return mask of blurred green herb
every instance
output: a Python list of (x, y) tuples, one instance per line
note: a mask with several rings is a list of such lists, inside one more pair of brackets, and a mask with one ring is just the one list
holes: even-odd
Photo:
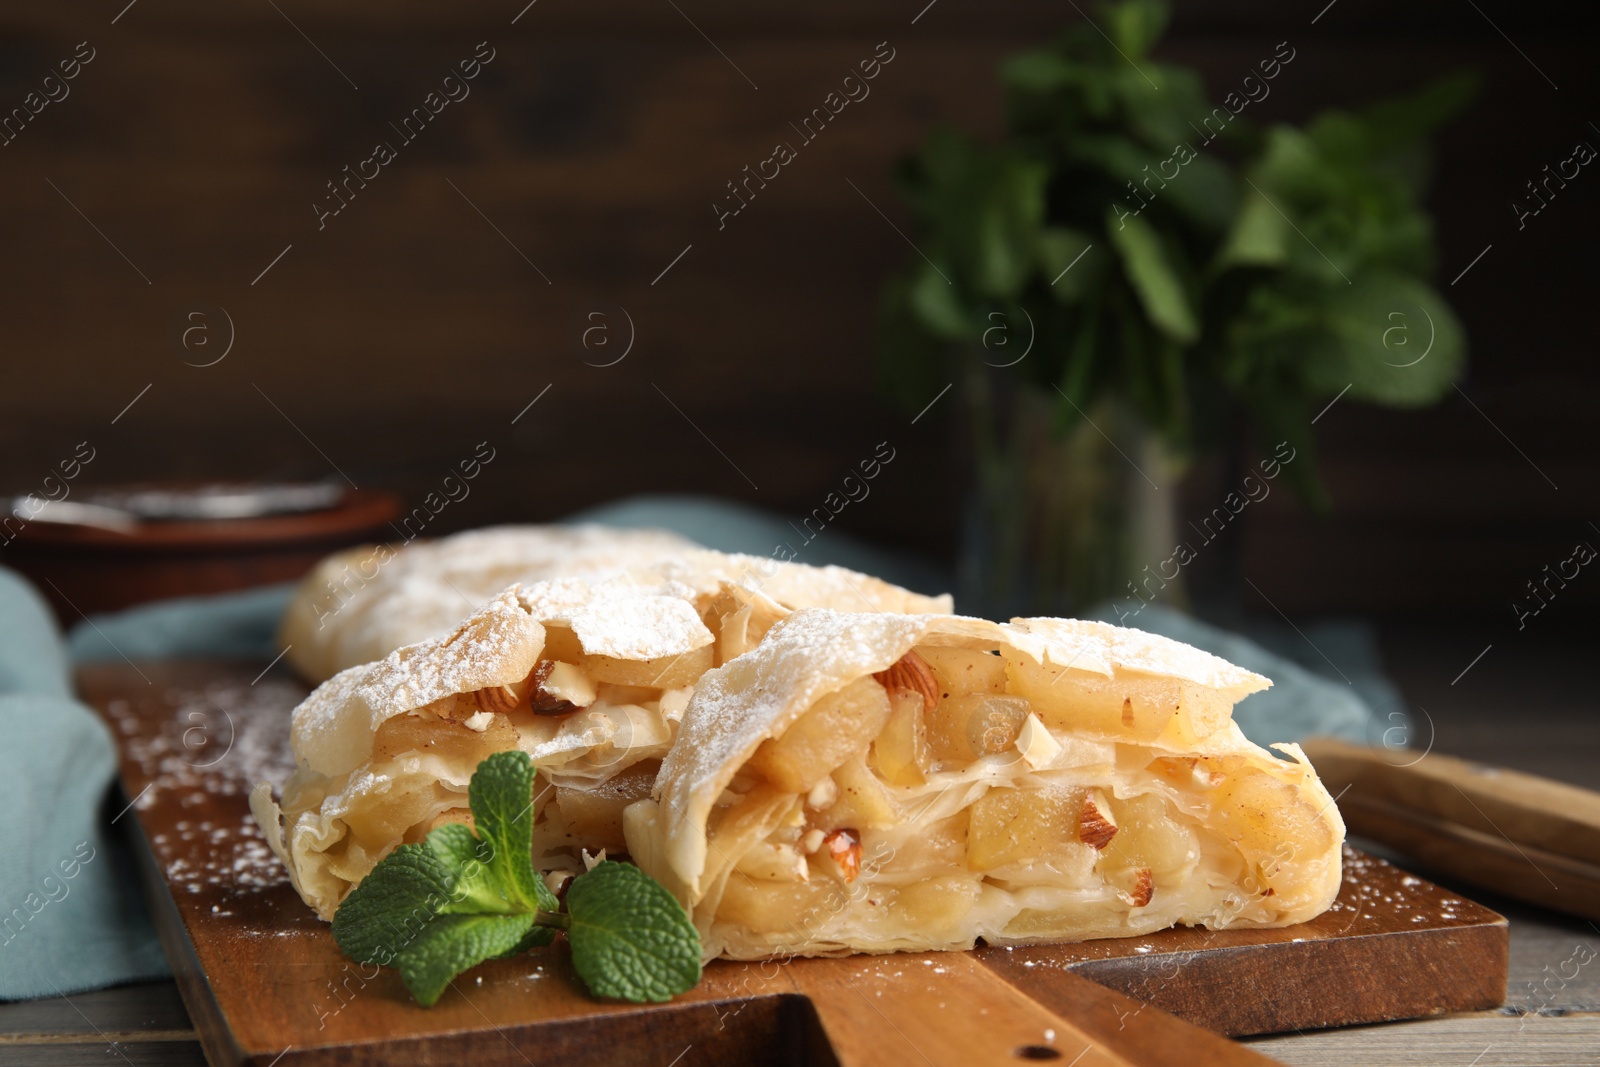
[[(1420, 203), (1429, 167), (1424, 137), (1471, 100), (1475, 79), (1460, 75), (1358, 112), (1327, 111), (1302, 128), (1280, 123), (1259, 131), (1241, 115), (1296, 58), (1287, 41), (1257, 63), (1219, 105), (1209, 104), (1195, 71), (1154, 61), (1149, 52), (1166, 25), (1167, 6), (1154, 0), (1127, 0), (1100, 8), (1094, 26), (1079, 24), (1053, 46), (1019, 55), (1002, 66), (1009, 132), (994, 145), (948, 129), (935, 131), (897, 174), (916, 227), (918, 251), (884, 287), (877, 340), (886, 387), (910, 410), (921, 409), (985, 343), (987, 332), (1023, 311), (1037, 337), (1029, 356), (1010, 369), (1055, 404), (1055, 430), (1064, 432), (1107, 394), (1127, 402), (1178, 455), (1191, 455), (1226, 440), (1241, 406), (1253, 414), (1263, 435), (1311, 455), (1313, 418), (1336, 395), (1399, 408), (1436, 402), (1460, 372), (1466, 346), (1458, 319), (1426, 278), (1433, 261), (1432, 224)], [(1289, 475), (1314, 504), (1326, 503), (1312, 463), (1297, 463)]]

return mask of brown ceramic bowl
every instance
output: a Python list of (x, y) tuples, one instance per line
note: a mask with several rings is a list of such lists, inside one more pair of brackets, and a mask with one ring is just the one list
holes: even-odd
[(126, 532), (37, 520), (9, 527), (10, 541), (0, 541), (0, 562), (27, 576), (51, 603), (64, 625), (74, 624), (80, 617), (158, 599), (229, 591), (299, 578), (328, 553), (354, 544), (392, 539), (400, 505), (397, 496), (383, 491), (350, 490), (331, 507), (310, 511), (231, 519), (140, 522)]

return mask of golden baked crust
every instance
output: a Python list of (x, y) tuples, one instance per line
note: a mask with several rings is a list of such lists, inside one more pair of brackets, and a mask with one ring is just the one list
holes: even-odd
[(347, 668), (378, 660), (397, 648), (446, 633), (507, 585), (570, 577), (598, 580), (640, 572), (646, 581), (681, 583), (697, 595), (707, 595), (727, 582), (758, 590), (785, 608), (828, 607), (846, 611), (949, 612), (950, 597), (920, 595), (867, 575), (834, 566), (819, 567), (704, 549), (675, 534), (658, 530), (625, 530), (595, 525), (571, 526), (504, 526), (475, 530), (397, 548), (385, 545), (362, 546), (328, 556), (301, 582), (280, 623), (279, 642), (290, 665), (309, 680), (321, 682)]
[(507, 586), (559, 577), (612, 573), (695, 546), (691, 541), (662, 530), (622, 530), (594, 525), (565, 526), (496, 526), (402, 546), (366, 545), (334, 553), (319, 563), (299, 585), (281, 621), (278, 640), (288, 663), (309, 680), (320, 682), (347, 668), (375, 661), (397, 648), (445, 633)]

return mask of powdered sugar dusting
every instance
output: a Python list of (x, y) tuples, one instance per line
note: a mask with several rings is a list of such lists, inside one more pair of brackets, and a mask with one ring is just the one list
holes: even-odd
[(595, 600), (571, 618), (571, 628), (586, 652), (631, 660), (647, 660), (682, 654), (713, 643), (714, 637), (701, 621), (692, 604), (678, 597), (655, 595), (628, 597), (606, 597)]
[(287, 876), (243, 802), (257, 781), (285, 779), (294, 766), (289, 744), (289, 708), (301, 690), (292, 683), (263, 678), (258, 684), (219, 683), (201, 688), (168, 691), (159, 714), (142, 713), (126, 700), (113, 700), (105, 708), (119, 739), (125, 760), (134, 764), (148, 785), (138, 793), (134, 806), (141, 811), (175, 806), (197, 813), (172, 823), (172, 832), (153, 834), (150, 843), (176, 893), (196, 894), (208, 889), (260, 889), (287, 883)]
[[(467, 532), (387, 551), (380, 565), (344, 552), (325, 560), (305, 583), (288, 610), (286, 624), (292, 645), (288, 658), (304, 672), (317, 677), (329, 677), (339, 669), (373, 661), (400, 647), (444, 633), (509, 585), (551, 582), (548, 604), (532, 612), (540, 621), (552, 621), (580, 608), (602, 585), (693, 600), (717, 593), (726, 582), (764, 592), (786, 608), (825, 607), (843, 611), (949, 612), (950, 597), (920, 595), (870, 576), (835, 566), (821, 567), (703, 549), (667, 531), (577, 527), (515, 526)], [(577, 594), (562, 601), (562, 578), (581, 579), (588, 587), (566, 586)]]
[(1097, 621), (1044, 618), (1016, 618), (1006, 624), (1015, 647), (1030, 654), (1037, 661), (1094, 672), (1110, 677), (1119, 670), (1180, 678), (1232, 694), (1236, 700), (1272, 685), (1269, 680), (1204, 651), (1166, 637)]
[(693, 543), (668, 531), (580, 525), (492, 527), (382, 550), (377, 562), (342, 552), (323, 561), (302, 586), (286, 613), (285, 626), (292, 646), (288, 657), (303, 673), (325, 678), (344, 668), (376, 661), (397, 648), (445, 634), (507, 587), (567, 575), (601, 578), (676, 552), (694, 549)]
[(502, 592), (447, 637), (400, 648), (371, 667), (358, 692), (375, 714), (386, 718), (455, 694), (518, 681), (531, 670), (544, 637), (541, 629), (518, 600), (518, 587), (514, 586)]

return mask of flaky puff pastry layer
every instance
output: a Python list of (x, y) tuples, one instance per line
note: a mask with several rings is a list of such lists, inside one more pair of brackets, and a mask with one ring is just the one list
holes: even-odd
[(592, 525), (525, 525), (493, 527), (400, 546), (370, 545), (342, 551), (323, 560), (300, 584), (283, 617), (278, 638), (290, 665), (310, 681), (323, 681), (345, 669), (375, 661), (398, 648), (447, 633), (471, 613), (471, 605), (485, 601), (509, 585), (573, 577), (595, 582), (642, 571), (646, 581), (669, 580), (685, 584), (698, 596), (714, 592), (725, 581), (756, 589), (785, 607), (827, 607), (845, 611), (948, 612), (952, 606), (948, 596), (922, 596), (870, 576), (839, 567), (819, 567), (709, 550), (669, 531), (621, 529)]
[(1283, 759), (1245, 739), (1230, 719), (1234, 704), (1270, 681), (1175, 641), (1102, 623), (1021, 618), (1005, 624), (945, 615), (857, 615), (804, 609), (776, 624), (758, 646), (701, 678), (651, 798), (632, 803), (625, 812), (625, 836), (633, 859), (673, 890), (694, 915), (708, 959), (962, 948), (1143, 934), (1177, 924), (1268, 927), (1298, 923), (1326, 910), (1338, 892), (1344, 827), (1331, 798), (1295, 745), (1279, 745)]

